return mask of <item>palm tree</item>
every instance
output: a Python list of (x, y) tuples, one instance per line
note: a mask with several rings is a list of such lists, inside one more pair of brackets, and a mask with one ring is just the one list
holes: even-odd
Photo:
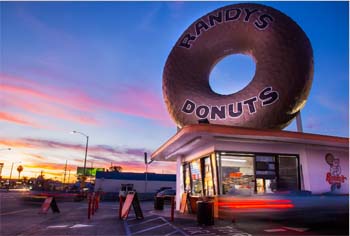
[(23, 166), (21, 165), (20, 164), (17, 168), (17, 170), (19, 174), (19, 178), (17, 179), (20, 179), (20, 174), (23, 170)]

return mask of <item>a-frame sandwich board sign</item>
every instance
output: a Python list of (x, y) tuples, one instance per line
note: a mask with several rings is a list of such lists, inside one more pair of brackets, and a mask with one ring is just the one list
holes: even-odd
[(130, 191), (127, 195), (122, 208), (121, 214), (121, 218), (125, 221), (128, 217), (130, 210), (132, 204), (133, 207), (135, 212), (136, 218), (137, 219), (144, 219), (143, 214), (141, 209), (139, 200), (136, 192)]

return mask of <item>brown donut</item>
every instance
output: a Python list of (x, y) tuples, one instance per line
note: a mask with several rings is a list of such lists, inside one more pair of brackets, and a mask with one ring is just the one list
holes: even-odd
[[(196, 124), (201, 120), (206, 120), (210, 123), (244, 127), (281, 129), (288, 125), (305, 104), (310, 90), (313, 78), (313, 51), (309, 40), (301, 28), (289, 17), (277, 10), (270, 7), (258, 4), (244, 4), (231, 5), (220, 8), (196, 20), (179, 38), (168, 57), (163, 72), (163, 95), (169, 112), (173, 119), (179, 127), (189, 124)], [(221, 95), (212, 91), (209, 84), (209, 76), (211, 71), (220, 60), (229, 55), (239, 53), (249, 55), (255, 60), (256, 66), (255, 74), (251, 82), (243, 89), (230, 95)]]

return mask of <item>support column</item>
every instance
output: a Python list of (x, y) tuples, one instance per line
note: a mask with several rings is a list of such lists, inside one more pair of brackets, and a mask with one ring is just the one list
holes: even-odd
[(183, 188), (180, 186), (183, 186), (183, 173), (182, 162), (182, 158), (181, 156), (177, 156), (176, 163), (177, 161), (176, 170), (176, 206), (176, 210), (180, 210), (180, 206), (181, 196), (183, 192)]

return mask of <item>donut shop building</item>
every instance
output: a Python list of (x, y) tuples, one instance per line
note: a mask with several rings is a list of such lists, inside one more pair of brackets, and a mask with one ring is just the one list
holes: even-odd
[[(300, 112), (305, 105), (312, 85), (314, 72), (314, 63), (313, 51), (310, 40), (297, 23), (283, 13), (273, 8), (259, 4), (242, 3), (226, 6), (215, 10), (198, 19), (187, 28), (175, 44), (168, 57), (163, 70), (163, 97), (169, 113), (178, 128), (178, 132), (155, 151), (152, 155), (152, 159), (162, 161), (176, 161), (176, 207), (179, 211), (181, 194), (187, 192), (192, 198), (203, 197), (247, 196), (288, 192), (311, 191), (314, 195), (330, 192), (337, 194), (349, 194), (349, 138), (302, 133)], [(253, 57), (257, 67), (254, 76), (247, 86), (232, 94), (222, 95), (212, 90), (209, 83), (210, 72), (219, 61), (231, 54), (244, 54)], [(299, 132), (283, 131), (296, 117)]]
[(163, 161), (177, 161), (176, 189), (177, 193), (177, 210), (180, 206), (180, 198), (183, 192), (188, 192), (192, 197), (215, 196), (248, 196), (305, 190), (310, 191), (315, 195), (332, 191), (339, 194), (349, 194), (349, 180), (349, 139), (338, 137), (277, 130), (263, 130), (208, 124), (187, 125), (179, 131), (151, 155), (153, 159)]

